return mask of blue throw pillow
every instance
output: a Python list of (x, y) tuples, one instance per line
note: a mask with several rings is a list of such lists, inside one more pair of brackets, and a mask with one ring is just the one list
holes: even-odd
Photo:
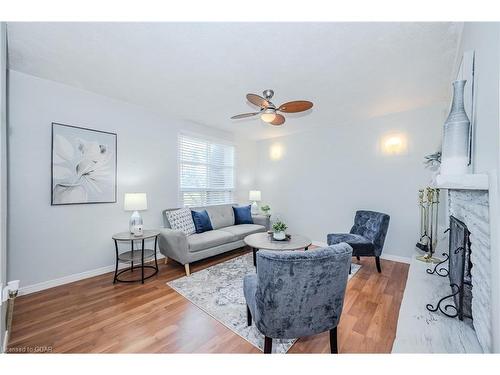
[(251, 205), (247, 205), (249, 206), (245, 206), (237, 207), (233, 206), (233, 208), (235, 219), (235, 223), (236, 225), (243, 224), (253, 224), (253, 221), (251, 213)]
[(201, 211), (197, 211), (191, 210), (192, 217), (194, 222), (195, 226), (196, 233), (204, 233), (202, 232), (213, 230), (209, 216), (206, 210)]

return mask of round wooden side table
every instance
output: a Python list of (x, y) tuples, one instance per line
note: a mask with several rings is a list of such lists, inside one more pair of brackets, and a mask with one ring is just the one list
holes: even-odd
[[(157, 274), (159, 269), (158, 268), (157, 257), (156, 253), (158, 236), (161, 233), (157, 230), (144, 230), (143, 235), (137, 236), (129, 232), (123, 232), (115, 234), (112, 237), (115, 243), (116, 260), (115, 273), (113, 283), (120, 282), (139, 282), (144, 283), (145, 280)], [(132, 272), (136, 269), (141, 269), (141, 279), (125, 280), (119, 279), (119, 275), (120, 275), (126, 272)], [(131, 249), (132, 250), (120, 253), (118, 243), (119, 242), (130, 242)], [(145, 240), (152, 239), (154, 238), (154, 249), (145, 249)], [(125, 263), (130, 263), (130, 266), (125, 269), (118, 272), (118, 266), (120, 262)], [(151, 275), (144, 277), (144, 269), (146, 268), (155, 270)], [(155, 262), (155, 266), (145, 265), (145, 261), (152, 260), (154, 257)], [(141, 241), (141, 247), (137, 249), (134, 249), (134, 241)]]

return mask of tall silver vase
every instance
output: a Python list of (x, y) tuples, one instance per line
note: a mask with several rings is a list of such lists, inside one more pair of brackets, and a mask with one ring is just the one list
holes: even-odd
[(444, 124), (443, 143), (441, 169), (441, 174), (446, 175), (456, 175), (467, 174), (469, 171), (468, 162), (469, 164), (469, 144), (470, 122), (465, 111), (464, 104), (464, 88), (467, 80), (458, 80), (453, 82), (453, 100), (450, 112)]

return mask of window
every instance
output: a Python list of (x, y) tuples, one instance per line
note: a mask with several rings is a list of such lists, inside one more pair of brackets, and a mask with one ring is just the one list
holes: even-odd
[(180, 202), (186, 207), (229, 203), (233, 203), (234, 179), (234, 146), (220, 143), (216, 143), (206, 140), (180, 134), (179, 139)]

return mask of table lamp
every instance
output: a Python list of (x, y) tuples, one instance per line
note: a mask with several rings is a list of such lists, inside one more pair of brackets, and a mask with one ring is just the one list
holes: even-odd
[(146, 193), (125, 193), (124, 202), (124, 211), (134, 211), (130, 218), (129, 224), (129, 228), (130, 232), (136, 235), (142, 234), (143, 222), (142, 218), (138, 211), (143, 210), (147, 210), (147, 197)]
[(257, 214), (258, 212), (258, 206), (257, 202), (260, 201), (261, 201), (261, 191), (253, 190), (252, 189), (249, 193), (249, 200), (252, 201), (253, 201), (251, 209), (252, 213)]

